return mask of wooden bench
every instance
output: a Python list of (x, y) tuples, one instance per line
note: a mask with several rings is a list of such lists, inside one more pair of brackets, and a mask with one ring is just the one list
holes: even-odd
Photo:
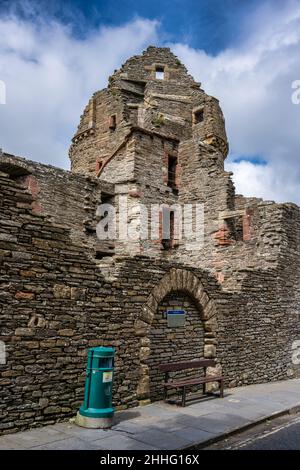
[[(213, 382), (218, 382), (220, 387), (220, 397), (223, 398), (224, 394), (224, 376), (206, 376), (206, 371), (207, 367), (216, 367), (216, 361), (212, 359), (202, 359), (193, 361), (165, 364), (160, 365), (159, 368), (161, 371), (165, 373), (164, 388), (164, 400), (167, 401), (168, 397), (168, 389), (182, 389), (182, 397), (181, 404), (183, 407), (186, 406), (186, 388), (196, 385), (203, 384), (203, 394), (206, 394), (206, 383)], [(181, 371), (189, 369), (201, 369), (202, 367), (204, 370), (204, 377), (189, 378), (183, 379), (181, 378), (177, 379), (172, 379), (169, 373)]]

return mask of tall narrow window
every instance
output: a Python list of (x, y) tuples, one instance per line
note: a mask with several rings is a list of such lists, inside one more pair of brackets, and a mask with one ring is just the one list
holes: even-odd
[(204, 110), (202, 109), (200, 109), (194, 112), (194, 120), (193, 118), (194, 124), (197, 124), (203, 122), (204, 118)]
[(175, 221), (175, 217), (174, 210), (170, 210), (169, 208), (165, 207), (164, 207), (162, 211), (161, 224), (162, 222), (162, 237), (161, 241), (163, 249), (169, 249), (173, 247), (174, 241)]
[(169, 155), (168, 158), (168, 178), (167, 185), (174, 190), (176, 190), (177, 189), (176, 184), (176, 174), (177, 166), (178, 160), (177, 162), (177, 157)]
[(157, 66), (155, 70), (155, 78), (157, 79), (164, 80), (164, 67), (160, 66)]
[(110, 118), (109, 122), (109, 126), (110, 130), (114, 131), (116, 128), (116, 115), (112, 115)]

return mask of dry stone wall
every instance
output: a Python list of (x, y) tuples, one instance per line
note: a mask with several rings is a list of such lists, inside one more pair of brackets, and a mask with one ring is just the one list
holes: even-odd
[(97, 219), (97, 208), (107, 196), (114, 197), (114, 185), (108, 182), (100, 181), (94, 177), (89, 177), (82, 175), (76, 174), (47, 165), (40, 164), (17, 157), (6, 154), (2, 154), (0, 160), (0, 167), (10, 175), (18, 184), (32, 195), (33, 200), (30, 206), (34, 213), (47, 216), (50, 221), (56, 224), (62, 224), (70, 229), (70, 236), (74, 242), (90, 248), (90, 255), (94, 257), (99, 245), (99, 241), (96, 235)]

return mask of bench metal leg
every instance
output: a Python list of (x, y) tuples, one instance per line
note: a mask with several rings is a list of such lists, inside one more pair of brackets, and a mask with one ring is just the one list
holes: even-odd
[(223, 398), (224, 396), (224, 384), (222, 379), (220, 382), (220, 398)]
[(185, 407), (186, 405), (186, 388), (187, 387), (183, 386), (182, 391), (182, 407)]
[(164, 387), (163, 398), (166, 403), (168, 396), (168, 392), (167, 387)]
[(206, 393), (206, 383), (203, 383), (203, 395), (207, 394)]

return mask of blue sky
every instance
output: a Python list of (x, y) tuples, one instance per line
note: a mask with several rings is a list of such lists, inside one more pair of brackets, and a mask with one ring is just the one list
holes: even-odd
[[(253, 12), (261, 2), (260, 0), (153, 0), (119, 0), (115, 1), (107, 0), (76, 0), (52, 1), (39, 0), (30, 4), (38, 4), (41, 11), (45, 8), (52, 16), (66, 23), (73, 24), (73, 34), (83, 36), (92, 28), (96, 28), (100, 25), (114, 26), (129, 22), (136, 17), (146, 18), (159, 21), (161, 25), (161, 42), (188, 42), (191, 47), (201, 48), (210, 53), (216, 53), (239, 40), (243, 35), (247, 16)], [(30, 17), (30, 9), (24, 8), (25, 2), (5, 0), (1, 2), (0, 11), (4, 12), (14, 4), (19, 14)], [(282, 2), (276, 1), (278, 8)]]
[(5, 83), (7, 90), (7, 105), (0, 105), (0, 147), (9, 152), (22, 155), (32, 159), (68, 168), (68, 148), (83, 109), (92, 93), (106, 86), (109, 75), (129, 57), (140, 53), (150, 44), (170, 47), (186, 66), (197, 81), (201, 81), (206, 92), (218, 98), (224, 112), (231, 153), (226, 165), (227, 169), (234, 172), (234, 179), (238, 192), (280, 201), (287, 200), (300, 203), (299, 185), (300, 181), (299, 148), (300, 105), (292, 104), (292, 82), (300, 78), (300, 0), (141, 0), (88, 0), (38, 0), (0, 0), (0, 80)]
[[(13, 8), (21, 16), (29, 18), (32, 12), (28, 5), (38, 5), (39, 12), (47, 11), (49, 15), (66, 24), (72, 25), (73, 35), (84, 37), (92, 28), (96, 28), (102, 25), (111, 26), (118, 26), (129, 22), (138, 17), (160, 21), (160, 34), (159, 43), (172, 42), (188, 43), (190, 47), (202, 49), (211, 54), (215, 54), (240, 41), (247, 33), (247, 19), (262, 4), (262, 0), (127, 0), (62, 0), (33, 0), (29, 2), (9, 0), (1, 0), (0, 5), (0, 12), (4, 13)], [(283, 4), (282, 0), (272, 0), (273, 5), (280, 9)], [(32, 17), (36, 20), (34, 11)]]

